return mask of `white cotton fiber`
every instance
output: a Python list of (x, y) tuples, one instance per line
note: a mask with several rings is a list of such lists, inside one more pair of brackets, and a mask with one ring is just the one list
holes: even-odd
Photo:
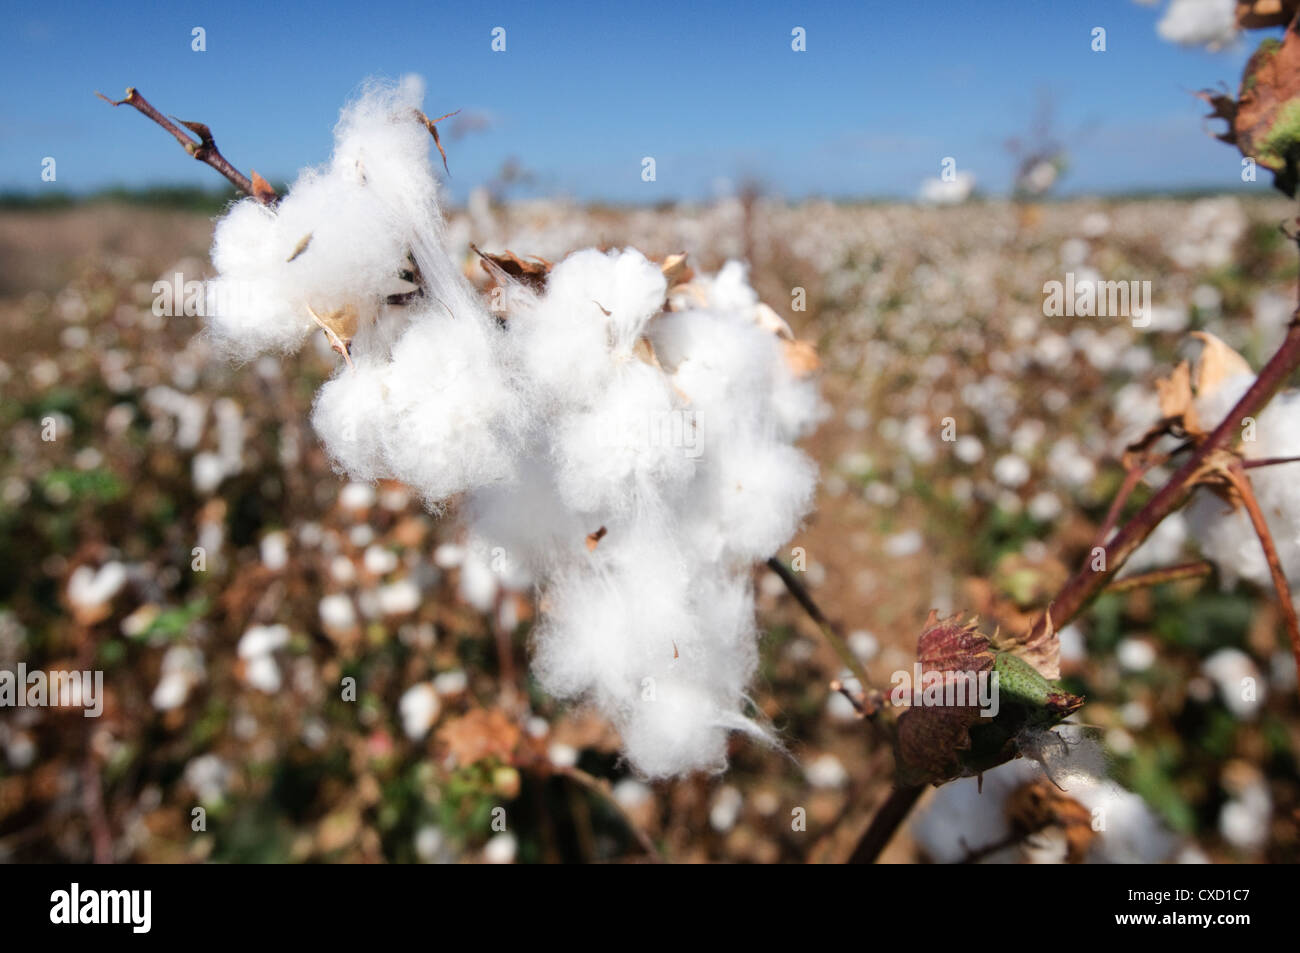
[[(1272, 577), (1258, 537), (1244, 507), (1233, 508), (1225, 499), (1201, 488), (1187, 508), (1186, 517), (1190, 532), (1204, 556), (1216, 565), (1226, 586), (1241, 578), (1260, 586), (1272, 586)], [(1280, 464), (1253, 468), (1247, 472), (1283, 568), (1292, 587), (1300, 586), (1300, 468), (1300, 464)], [(1300, 394), (1290, 392), (1277, 395), (1255, 418), (1252, 426), (1240, 421), (1241, 451), (1246, 460), (1300, 457)], [(1221, 421), (1255, 381), (1252, 375), (1237, 374), (1222, 381), (1208, 394), (1197, 396), (1197, 412), (1203, 426), (1210, 429)]]
[(692, 502), (688, 519), (692, 534), (713, 554), (713, 558), (748, 563), (768, 558), (790, 536), (810, 507), (815, 490), (816, 466), (793, 446), (754, 440), (729, 447), (726, 453), (707, 455), (702, 490)]
[[(533, 630), (534, 671), (543, 688), (560, 697), (593, 705), (619, 728), (628, 762), (643, 775), (656, 777), (724, 768), (729, 735), (735, 730), (769, 742), (769, 732), (749, 717), (746, 690), (759, 661), (750, 570), (789, 539), (812, 504), (817, 469), (793, 444), (823, 413), (815, 384), (789, 356), (794, 337), (782, 319), (760, 303), (738, 261), (669, 294), (662, 268), (635, 250), (581, 250), (557, 262), (540, 291), (509, 283), (500, 298), (507, 307), (490, 312), (447, 249), (427, 131), (416, 115), (422, 91), (417, 80), (371, 85), (341, 115), (331, 162), (303, 173), (274, 210), (249, 200), (233, 206), (217, 228), (212, 257), (219, 273), (210, 298), (209, 331), (236, 357), (293, 348), (323, 322), (347, 357), (317, 395), (312, 420), (335, 465), (361, 488), (384, 478), (403, 482), (436, 511), (454, 497), (470, 532), (456, 559), (461, 598), (483, 613), (496, 611), (501, 591), (539, 587), (540, 620)], [(420, 592), (409, 579), (388, 582), (367, 612), (409, 612)], [(244, 645), (250, 680), (269, 691), (280, 677), (274, 656)], [(427, 705), (406, 721), (422, 735)]]
[(618, 369), (597, 405), (568, 416), (557, 435), (555, 446), (558, 488), (563, 502), (572, 510), (593, 514), (604, 520), (626, 515), (636, 506), (676, 496), (694, 474), (695, 460), (683, 447), (691, 421), (682, 402), (675, 395), (670, 381), (661, 371), (635, 360)]
[(531, 299), (521, 296), (522, 305), (511, 314), (512, 339), (538, 399), (567, 406), (593, 402), (617, 367), (634, 358), (633, 353), (648, 321), (663, 307), (667, 284), (659, 268), (635, 250), (607, 253), (591, 249), (577, 252), (556, 265), (549, 277), (545, 296)]
[(1234, 0), (1172, 0), (1157, 26), (1157, 33), (1165, 40), (1187, 46), (1203, 46), (1215, 50), (1233, 43), (1237, 35)]

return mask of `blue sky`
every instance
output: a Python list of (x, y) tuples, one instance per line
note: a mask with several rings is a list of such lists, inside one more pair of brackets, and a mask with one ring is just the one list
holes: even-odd
[[(1055, 104), (1055, 129), (1072, 154), (1065, 192), (1105, 192), (1154, 187), (1240, 187), (1238, 154), (1207, 136), (1194, 90), (1224, 82), (1234, 91), (1257, 33), (1240, 49), (1215, 54), (1178, 48), (1157, 38), (1160, 9), (1125, 1), (985, 0), (966, 3), (683, 3), (344, 3), (128, 3), (11, 4), (0, 44), (0, 189), (87, 191), (109, 185), (214, 184), (215, 172), (187, 158), (167, 135), (131, 109), (113, 110), (93, 96), (95, 89), (116, 97), (133, 84), (163, 112), (208, 123), (232, 163), (278, 181), (327, 158), (338, 109), (366, 76), (420, 73), (428, 84), (427, 112), (434, 116), (457, 108), (490, 118), (491, 126), (448, 143), (454, 197), (488, 180), (513, 156), (537, 176), (531, 192), (622, 202), (704, 198), (747, 177), (784, 196), (907, 196), (950, 155), (989, 192), (1006, 190), (1013, 166), (1003, 142), (1026, 129), (1041, 95)], [(56, 157), (57, 183), (41, 183), (41, 159)], [(656, 157), (657, 181), (641, 181), (641, 157)], [(1107, 29), (1107, 52), (1089, 49), (1094, 26)], [(791, 29), (807, 30), (807, 52), (791, 51)], [(207, 52), (191, 51), (191, 29), (205, 28)], [(506, 52), (491, 51), (492, 29), (506, 28)]]

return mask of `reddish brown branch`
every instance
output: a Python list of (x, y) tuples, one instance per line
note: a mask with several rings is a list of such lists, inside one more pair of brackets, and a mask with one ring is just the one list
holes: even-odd
[(1104, 546), (1108, 537), (1118, 522), (1124, 506), (1150, 467), (1150, 463), (1140, 462), (1128, 465), (1123, 482), (1113, 501), (1103, 524), (1099, 530), (1093, 546)]
[[(1090, 554), (1087, 565), (1072, 577), (1032, 628), (1027, 641), (1042, 637), (1049, 625), (1063, 626), (1074, 619), (1106, 586), (1132, 553), (1170, 513), (1181, 507), (1215, 464), (1215, 457), (1234, 445), (1241, 419), (1258, 414), (1300, 364), (1300, 316), (1294, 315), (1284, 341), (1260, 373), (1248, 391), (1203, 442), (1129, 522), (1104, 547), (1103, 568), (1093, 570), (1094, 560)], [(907, 817), (923, 791), (923, 787), (896, 787), (876, 813), (853, 853), (850, 862), (867, 864), (875, 860)], [(1287, 622), (1300, 666), (1300, 637), (1295, 630), (1295, 616), (1292, 608)], [(1288, 590), (1285, 597), (1284, 606), (1291, 607)]]
[(885, 801), (876, 811), (869, 825), (850, 856), (848, 864), (870, 864), (875, 862), (924, 792), (925, 785), (894, 786)]
[(864, 666), (848, 647), (837, 626), (828, 619), (807, 590), (791, 570), (775, 557), (770, 557), (766, 564), (783, 582), (786, 588), (818, 627), (843, 664), (857, 679), (867, 702), (866, 707), (872, 714), (880, 708), (878, 694), (872, 687)]
[(1132, 575), (1115, 581), (1106, 590), (1111, 593), (1121, 593), (1171, 582), (1204, 577), (1213, 571), (1211, 564), (1204, 560), (1200, 560)]
[(1300, 457), (1272, 457), (1274, 458), (1252, 459), (1243, 461), (1242, 468), (1247, 470), (1296, 462), (1300, 462)]
[[(1165, 518), (1185, 503), (1214, 455), (1234, 445), (1243, 418), (1256, 415), (1282, 386), (1300, 363), (1300, 325), (1293, 319), (1284, 342), (1262, 370), (1250, 388), (1214, 430), (1130, 521), (1113, 538), (1104, 548), (1104, 561), (1101, 569), (1092, 569), (1095, 561), (1090, 555), (1086, 565), (1073, 576), (1050, 605), (1052, 619), (1059, 628), (1071, 621), (1102, 591), (1131, 554)], [(1034, 625), (1028, 637), (1030, 641), (1042, 636), (1049, 622), (1045, 613)]]
[(97, 96), (115, 107), (124, 104), (130, 105), (155, 122), (172, 135), (192, 157), (211, 166), (242, 192), (267, 205), (274, 205), (279, 198), (276, 192), (254, 171), (251, 178), (238, 171), (218, 150), (208, 127), (200, 123), (182, 122), (198, 139), (192, 138), (170, 119), (162, 114), (133, 87), (128, 87), (123, 100), (113, 100), (96, 91)]
[(1268, 526), (1257, 500), (1250, 479), (1238, 465), (1226, 469), (1226, 476), (1239, 494), (1262, 546), (1282, 611), (1297, 668), (1300, 674), (1300, 627), (1285, 574)]

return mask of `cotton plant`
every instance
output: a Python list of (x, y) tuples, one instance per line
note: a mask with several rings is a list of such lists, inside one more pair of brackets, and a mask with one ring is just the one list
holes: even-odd
[(471, 284), (449, 248), (418, 79), (371, 85), (341, 115), (330, 162), (304, 172), (274, 205), (251, 197), (234, 205), (217, 224), (211, 256), (218, 275), (208, 286), (208, 331), (223, 351), (235, 359), (294, 351), (313, 333), (323, 334), (341, 355), (337, 371), (317, 393), (311, 420), (339, 472), (354, 481), (398, 480), (412, 488), (435, 513), (455, 503), (473, 552), (495, 555), (494, 570), (517, 586), (536, 585), (542, 615), (534, 635), (534, 672), (544, 689), (563, 699), (591, 703), (618, 727), (629, 763), (647, 778), (723, 769), (730, 732), (775, 740), (745, 695), (758, 661), (752, 567), (788, 541), (812, 505), (817, 467), (794, 443), (814, 427), (823, 408), (810, 375), (816, 356), (752, 290), (743, 264), (731, 262), (716, 276), (692, 277), (680, 256), (658, 264), (634, 249), (576, 251), (533, 280), (517, 280), (488, 258), (496, 283), (488, 297)]

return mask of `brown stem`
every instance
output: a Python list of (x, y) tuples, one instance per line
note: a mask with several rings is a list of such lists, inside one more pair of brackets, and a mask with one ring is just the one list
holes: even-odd
[(1123, 482), (1112, 503), (1105, 519), (1095, 538), (1094, 546), (1104, 546), (1111, 532), (1117, 524), (1123, 508), (1143, 477), (1150, 468), (1150, 464), (1143, 462), (1128, 465)]
[(170, 119), (162, 114), (133, 87), (128, 87), (123, 100), (113, 100), (96, 91), (97, 96), (115, 107), (124, 104), (130, 105), (151, 119), (172, 135), (191, 156), (211, 166), (241, 191), (267, 205), (274, 205), (278, 200), (278, 194), (254, 171), (252, 180), (233, 167), (218, 150), (207, 127), (199, 123), (183, 123), (200, 138), (196, 142)]
[(1285, 574), (1268, 526), (1257, 500), (1249, 477), (1237, 466), (1231, 466), (1225, 472), (1227, 477), (1239, 494), (1262, 546), (1282, 611), (1297, 667), (1297, 673), (1300, 674), (1300, 627)]
[(880, 854), (891, 840), (925, 790), (925, 785), (894, 786), (885, 801), (877, 810), (869, 825), (850, 856), (848, 864), (868, 864), (876, 862)]
[(1171, 582), (1207, 576), (1214, 570), (1209, 562), (1201, 560), (1132, 575), (1115, 581), (1105, 590), (1110, 593), (1121, 593)]
[[(1264, 367), (1250, 388), (1215, 429), (1130, 521), (1123, 527), (1104, 548), (1104, 560), (1100, 569), (1093, 569), (1094, 559), (1090, 556), (1086, 565), (1073, 576), (1050, 605), (1052, 620), (1059, 627), (1073, 620), (1104, 588), (1132, 553), (1166, 517), (1186, 502), (1213, 454), (1233, 445), (1242, 418), (1257, 414), (1281, 387), (1300, 363), (1300, 326), (1293, 317), (1283, 344)], [(1044, 635), (1048, 622), (1046, 612), (1032, 627), (1027, 640), (1031, 641)]]
[[(871, 701), (873, 693), (865, 668), (849, 648), (833, 623), (826, 617), (807, 590), (790, 569), (775, 557), (767, 559), (767, 566), (781, 578), (787, 589), (809, 616), (817, 625), (846, 668), (858, 679), (864, 697)], [(869, 703), (868, 708), (876, 707)]]
[(87, 750), (82, 767), (82, 803), (90, 828), (93, 860), (95, 864), (113, 864), (113, 850), (112, 835), (104, 805), (102, 783), (99, 767), (94, 754)]
[(652, 861), (661, 862), (665, 859), (648, 834), (640, 828), (614, 796), (607, 782), (575, 767), (556, 767), (556, 773), (572, 780), (580, 786), (600, 797), (617, 813), (629, 831)]
[(1252, 459), (1243, 461), (1242, 465), (1243, 469), (1250, 469), (1273, 466), (1287, 463), (1300, 462), (1300, 457), (1272, 457), (1274, 458)]

